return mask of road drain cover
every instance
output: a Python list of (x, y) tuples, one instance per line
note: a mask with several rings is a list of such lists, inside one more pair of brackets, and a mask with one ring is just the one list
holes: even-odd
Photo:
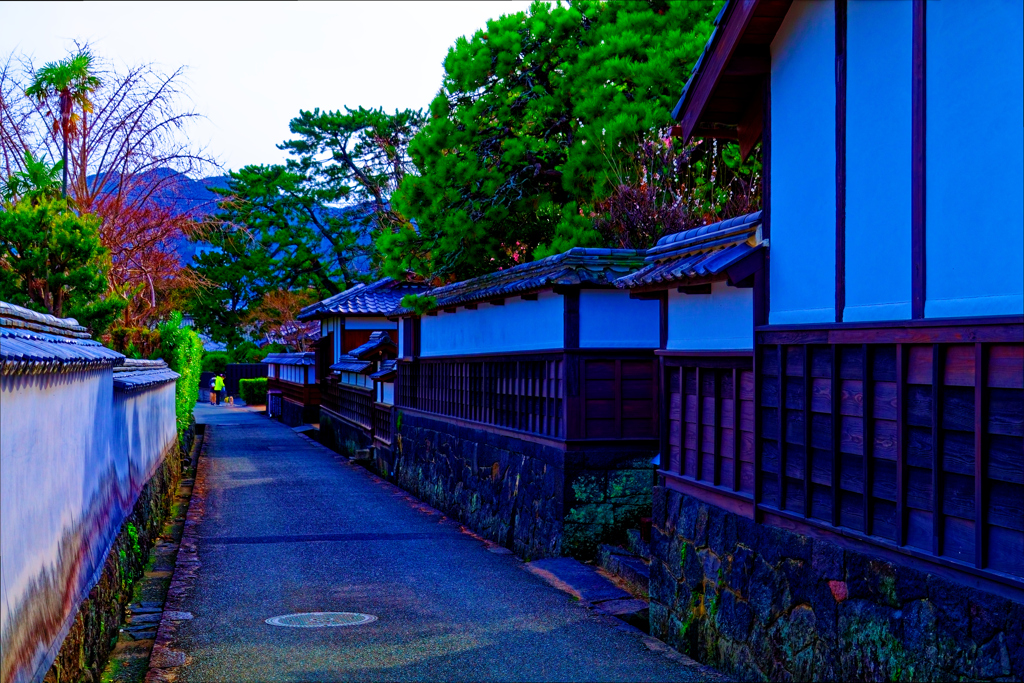
[(314, 628), (356, 626), (363, 625), (375, 621), (377, 617), (367, 614), (347, 612), (315, 612), (311, 613), (302, 613), (278, 616), (267, 619), (265, 623), (276, 626), (298, 628)]

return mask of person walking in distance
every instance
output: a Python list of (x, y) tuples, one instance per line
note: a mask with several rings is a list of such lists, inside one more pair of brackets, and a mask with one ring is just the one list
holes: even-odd
[(222, 374), (218, 374), (214, 379), (214, 388), (217, 404), (223, 404), (225, 387), (225, 382)]

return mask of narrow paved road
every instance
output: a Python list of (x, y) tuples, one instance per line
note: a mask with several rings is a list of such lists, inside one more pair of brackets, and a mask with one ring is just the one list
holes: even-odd
[[(708, 671), (648, 649), (641, 633), (617, 626), (617, 620), (590, 610), (531, 573), (514, 556), (492, 552), (479, 539), (460, 531), (459, 525), (280, 424), (245, 408), (198, 406), (198, 421), (208, 424), (204, 458), (196, 488), (204, 491), (201, 520), (196, 528), (199, 566), (178, 604), (195, 618), (178, 622), (171, 647), (188, 655), (188, 663), (176, 671), (178, 681), (495, 680), (610, 680), (647, 681), (698, 680)], [(362, 626), (323, 628), (282, 628), (264, 623), (271, 616), (322, 611), (367, 613), (378, 619)]]

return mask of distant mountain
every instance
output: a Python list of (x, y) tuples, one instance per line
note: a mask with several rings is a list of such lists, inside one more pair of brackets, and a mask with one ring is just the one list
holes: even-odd
[[(175, 215), (185, 215), (198, 220), (217, 212), (217, 202), (222, 198), (212, 190), (227, 188), (229, 176), (215, 176), (197, 179), (193, 179), (170, 168), (159, 168), (149, 172), (159, 178), (167, 178), (177, 176), (173, 182), (164, 183), (154, 198), (160, 206), (169, 207)], [(184, 265), (191, 264), (196, 255), (211, 248), (208, 244), (194, 242), (182, 237), (174, 247)], [(372, 210), (372, 204), (367, 202), (343, 208), (328, 207), (327, 211), (332, 215), (339, 218), (347, 214), (354, 214), (355, 219), (362, 217)], [(105, 179), (104, 186), (112, 191), (120, 179), (120, 175), (111, 172)], [(356, 259), (356, 269), (361, 272), (368, 272), (370, 265), (369, 258)], [(358, 243), (364, 245), (370, 244), (370, 234), (366, 233), (359, 236)], [(94, 175), (87, 180), (92, 183)]]

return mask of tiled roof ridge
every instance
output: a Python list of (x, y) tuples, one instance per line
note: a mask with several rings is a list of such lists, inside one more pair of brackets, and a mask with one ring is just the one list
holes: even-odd
[(754, 225), (760, 223), (762, 213), (761, 210), (747, 214), (738, 216), (715, 223), (686, 230), (663, 237), (647, 253), (647, 262), (665, 259), (696, 248), (713, 246), (714, 242), (729, 236), (750, 230)]
[(0, 327), (19, 328), (79, 339), (87, 339), (91, 338), (86, 328), (80, 325), (75, 318), (59, 318), (53, 315), (40, 313), (24, 307), (0, 301)]
[(291, 353), (280, 352), (270, 353), (260, 362), (266, 364), (293, 365), (315, 365), (316, 359), (316, 353), (312, 351), (304, 352), (289, 352)]
[[(301, 309), (297, 318), (304, 321), (323, 314), (343, 314), (352, 315), (360, 313), (366, 314), (387, 315), (397, 306), (402, 296), (409, 293), (402, 290), (423, 291), (429, 288), (423, 283), (384, 277), (368, 284), (360, 283), (340, 293)], [(364, 304), (355, 303), (357, 310), (342, 310), (350, 302), (357, 302), (363, 298), (367, 299)]]
[[(609, 285), (616, 278), (607, 276), (604, 269), (617, 266), (632, 268), (639, 268), (645, 255), (645, 250), (577, 247), (565, 252), (534, 261), (527, 262), (465, 280), (431, 289), (423, 294), (438, 299), (437, 308), (464, 303), (468, 303), (535, 290), (547, 285), (573, 285), (588, 282), (603, 283), (602, 276)], [(592, 269), (601, 268), (600, 273), (594, 278), (588, 271), (588, 267)], [(409, 310), (400, 307), (391, 313), (395, 315)]]

